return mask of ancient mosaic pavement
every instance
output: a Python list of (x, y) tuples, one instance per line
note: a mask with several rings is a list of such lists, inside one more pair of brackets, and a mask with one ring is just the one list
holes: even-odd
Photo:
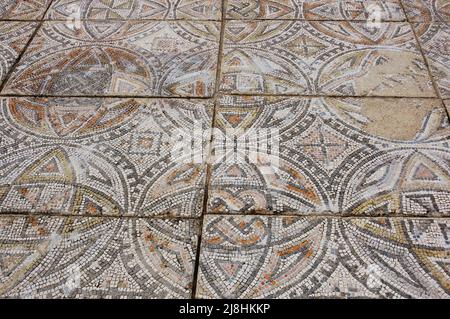
[[(227, 0), (227, 18), (232, 19), (291, 19), (314, 20), (361, 20), (366, 21), (373, 18), (379, 18), (383, 21), (402, 21), (406, 19), (399, 0), (390, 0), (384, 1), (378, 0), (372, 1), (350, 0), (321, 0), (315, 1), (293, 0), (279, 0), (269, 1), (247, 0)], [(375, 17), (374, 8), (378, 10)]]
[(293, 22), (283, 21), (233, 21), (226, 24), (222, 71), (221, 88), (224, 92), (247, 94), (292, 94), (313, 95), (318, 94), (352, 96), (408, 96), (431, 97), (435, 95), (425, 63), (417, 45), (411, 25), (403, 22), (392, 22), (380, 23), (376, 29), (367, 28), (367, 22), (346, 22), (324, 21)]
[(241, 0), (0, 0), (0, 298), (450, 298), (450, 137), (449, 0)]
[(450, 280), (448, 269), (450, 254), (450, 223), (446, 220), (391, 219), (387, 218), (364, 219), (308, 218), (282, 217), (219, 216), (208, 216), (205, 223), (200, 260), (200, 269), (197, 296), (203, 298), (351, 298), (449, 298)]
[(191, 293), (199, 222), (192, 220), (111, 219), (20, 216), (22, 217), (0, 217), (1, 260), (0, 293), (3, 297), (33, 298), (123, 298), (188, 298)]
[(37, 20), (41, 19), (46, 11), (52, 0), (2, 0), (0, 4), (0, 20)]
[[(217, 131), (213, 150), (218, 153), (213, 170), (209, 198), (209, 210), (214, 213), (230, 213), (267, 212), (305, 214), (318, 214), (328, 212), (353, 215), (390, 214), (421, 215), (450, 214), (449, 166), (450, 154), (449, 144), (450, 130), (447, 113), (439, 100), (428, 99), (333, 98), (257, 97), (222, 96), (217, 111)], [(242, 163), (231, 158), (221, 159), (222, 135), (231, 129), (243, 132), (253, 132), (263, 128), (277, 130), (279, 146), (277, 167), (269, 167), (270, 171), (261, 173), (264, 163)]]
[(198, 20), (220, 20), (222, 7), (221, 0), (120, 0), (54, 0), (47, 14), (47, 18), (52, 19), (64, 20), (74, 17), (78, 17), (82, 19), (99, 20), (149, 19), (175, 19)]
[(448, 44), (450, 40), (450, 26), (445, 23), (432, 23), (430, 24), (415, 24), (415, 29), (427, 60), (429, 64), (432, 75), (438, 87), (438, 91), (443, 98), (450, 98), (450, 58)]
[(34, 22), (8, 22), (0, 21), (0, 86), (6, 77), (22, 51), (36, 29), (38, 24)]
[(4, 93), (17, 94), (69, 96), (74, 95), (135, 95), (208, 97), (212, 95), (217, 63), (219, 28), (219, 24), (212, 22), (153, 22), (132, 20), (128, 21), (81, 21), (80, 26), (59, 22), (49, 22), (44, 24), (32, 42), (17, 66), (5, 88)]
[(401, 0), (403, 3), (407, 17), (408, 17), (409, 21), (418, 22), (423, 22), (428, 23), (434, 21), (450, 21), (450, 2), (447, 0)]
[(206, 128), (210, 126), (212, 106), (205, 101), (165, 99), (157, 100), (70, 98), (3, 98), (0, 103), (0, 126), (2, 131), (0, 178), (0, 209), (5, 212), (30, 212), (113, 216), (122, 215), (166, 215), (192, 217), (201, 214), (205, 182), (206, 166), (202, 164), (192, 164), (187, 161), (174, 161), (172, 151), (176, 142), (171, 133), (175, 131), (187, 135), (199, 123)]

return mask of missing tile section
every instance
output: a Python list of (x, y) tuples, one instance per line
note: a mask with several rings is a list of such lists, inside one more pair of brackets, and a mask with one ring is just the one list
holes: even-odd
[(76, 1), (70, 0), (54, 0), (47, 14), (47, 19), (58, 20), (66, 20), (75, 17), (85, 20), (99, 20), (154, 19), (166, 20), (171, 19), (200, 20), (221, 20), (221, 0), (130, 0), (126, 1), (118, 0), (107, 1), (97, 0), (80, 0)]
[(445, 23), (440, 23), (424, 24), (414, 24), (415, 31), (418, 37), (419, 42), (430, 67), (431, 73), (438, 87), (439, 92), (442, 98), (450, 98), (450, 26)]
[(227, 0), (227, 19), (288, 19), (311, 20), (344, 20), (355, 21), (359, 20), (366, 21), (372, 19), (378, 19), (381, 21), (404, 21), (405, 17), (399, 0), (390, 0), (386, 1), (374, 0), (369, 1), (349, 0), (283, 0), (266, 1), (250, 0)]
[(0, 20), (40, 20), (43, 16), (45, 12), (50, 4), (52, 0), (2, 0), (0, 8)]
[(450, 2), (447, 0), (401, 0), (405, 9), (408, 20), (412, 22), (425, 22), (427, 23), (437, 21), (450, 21)]
[(2, 273), (0, 280), (0, 297), (27, 298), (137, 298), (189, 298), (191, 294), (194, 264), (199, 227), (199, 222), (191, 220), (103, 219), (99, 218), (26, 217), (0, 217), (0, 262)]
[[(439, 99), (330, 98), (222, 96), (219, 102), (216, 119), (217, 129), (214, 133), (213, 152), (213, 169), (209, 191), (208, 212), (233, 214), (274, 213), (306, 215), (322, 214), (349, 215), (389, 215), (393, 214), (427, 216), (450, 215), (449, 143), (450, 131), (448, 117)], [(278, 153), (272, 154), (274, 149), (265, 142), (259, 143), (251, 134), (260, 130), (279, 134), (268, 139), (275, 142)], [(230, 131), (236, 133), (244, 143), (224, 143), (223, 136), (230, 135)], [(276, 166), (264, 160), (268, 155), (277, 157)], [(228, 152), (223, 152), (224, 146), (228, 146)]]
[(135, 21), (71, 21), (65, 22), (46, 22), (33, 40), (11, 77), (2, 93), (24, 95), (88, 96), (129, 95), (135, 96), (208, 97), (213, 96), (216, 74), (220, 23), (215, 22)]
[(393, 96), (416, 97), (435, 97), (435, 92), (425, 62), (418, 48), (411, 26), (407, 23), (381, 23), (368, 27), (365, 22), (311, 21), (307, 22), (279, 21), (232, 21), (227, 23), (225, 31), (224, 55), (222, 67), (221, 92), (252, 94), (330, 95), (349, 96)]
[(277, 298), (450, 298), (450, 279), (447, 267), (450, 260), (450, 224), (448, 220), (371, 218), (363, 219), (305, 218), (248, 216), (207, 216), (204, 224), (197, 294), (197, 298), (240, 298), (244, 299)]
[(0, 21), (0, 87), (10, 71), (12, 67), (25, 47), (34, 32), (38, 26), (38, 23), (30, 22), (10, 22)]
[[(201, 215), (206, 171), (206, 161), (185, 161), (171, 155), (175, 144), (173, 133), (188, 135), (197, 127), (210, 128), (212, 113), (212, 102), (204, 100), (152, 99), (33, 98), (1, 98), (0, 106), (0, 211), (4, 213), (19, 212), (96, 216), (166, 216), (193, 217)], [(196, 144), (199, 149), (206, 148), (209, 136), (197, 137)]]

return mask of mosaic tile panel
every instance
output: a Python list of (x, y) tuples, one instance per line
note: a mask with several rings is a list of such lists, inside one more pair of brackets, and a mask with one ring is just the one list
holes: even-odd
[[(59, 98), (2, 98), (0, 104), (0, 212), (6, 213), (11, 212), (62, 214), (93, 216), (115, 216), (119, 215), (142, 216), (179, 216), (188, 217), (201, 215), (205, 182), (205, 166), (202, 160), (195, 162), (174, 156), (173, 150), (177, 142), (175, 133), (188, 136), (198, 125), (206, 130), (211, 126), (212, 103), (205, 101), (170, 99), (166, 100)], [(206, 147), (206, 136), (197, 141), (197, 148)]]
[(46, 23), (36, 36), (15, 70), (3, 93), (34, 95), (79, 96), (92, 95), (97, 96), (114, 95), (207, 97), (213, 95), (218, 53), (219, 23), (211, 22), (192, 22), (134, 21), (80, 21), (72, 23), (50, 22)]
[(145, 298), (190, 298), (192, 289), (193, 272), (198, 232), (198, 222), (191, 220), (102, 219), (96, 218), (25, 217), (0, 217), (0, 297), (19, 298)]
[(450, 21), (450, 2), (447, 0), (401, 0), (407, 16), (408, 20), (412, 22), (420, 22), (443, 21)]
[(450, 221), (438, 219), (350, 219), (241, 216), (206, 216), (202, 239), (197, 297), (204, 298), (380, 298), (450, 298), (450, 278), (448, 270), (450, 259)]
[(0, 20), (38, 20), (42, 18), (45, 12), (50, 4), (52, 0), (1, 0), (0, 13)]
[(415, 24), (415, 29), (419, 39), (420, 44), (428, 61), (429, 66), (433, 77), (443, 98), (450, 98), (450, 27), (448, 24), (440, 23), (435, 23), (433, 24)]
[(33, 33), (38, 26), (38, 23), (26, 22), (0, 22), (0, 85), (9, 73), (11, 68), (28, 42)]
[(381, 23), (378, 27), (368, 28), (364, 22), (288, 21), (272, 21), (255, 22), (239, 21), (228, 22), (225, 31), (224, 55), (222, 67), (221, 90), (225, 92), (256, 94), (338, 95), (347, 96), (387, 96), (434, 97), (435, 93), (425, 62), (417, 46), (413, 31), (408, 23)]
[(97, 0), (55, 0), (52, 5), (47, 14), (47, 18), (52, 19), (65, 20), (74, 17), (78, 17), (82, 19), (110, 20), (131, 19), (176, 19), (199, 20), (221, 20), (221, 0), (120, 0), (111, 0), (107, 1)]
[[(215, 120), (219, 129), (215, 131), (213, 145), (214, 163), (209, 192), (208, 207), (209, 213), (226, 214), (280, 213), (304, 215), (327, 214), (359, 216), (400, 214), (406, 216), (438, 216), (450, 214), (450, 150), (449, 145), (450, 131), (447, 113), (439, 99), (328, 98), (270, 97), (252, 97), (222, 96)], [(233, 150), (233, 156), (229, 156), (228, 150)]]
[(291, 19), (314, 20), (352, 20), (375, 21), (403, 21), (406, 19), (399, 0), (390, 0), (386, 1), (376, 0), (372, 1), (350, 0), (274, 0), (267, 1), (250, 0), (227, 0), (227, 18), (232, 19)]

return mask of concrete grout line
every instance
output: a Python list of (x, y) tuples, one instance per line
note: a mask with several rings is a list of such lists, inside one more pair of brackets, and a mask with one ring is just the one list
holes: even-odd
[(220, 95), (221, 69), (223, 54), (225, 27), (226, 22), (225, 18), (226, 14), (227, 0), (222, 0), (222, 16), (220, 33), (216, 72), (215, 87), (213, 98), (214, 99), (213, 108), (211, 128), (211, 134), (208, 143), (208, 155), (207, 153), (208, 160), (206, 166), (206, 174), (204, 192), (203, 203), (202, 218), (200, 222), (200, 231), (198, 239), (196, 259), (194, 266), (194, 271), (192, 291), (191, 299), (196, 299), (198, 276), (200, 269), (201, 248), (203, 231), (204, 219), (208, 212), (209, 188), (212, 175), (213, 167), (209, 162), (209, 161), (212, 156), (212, 148), (214, 135), (213, 134), (214, 129), (217, 125), (216, 121), (217, 109), (217, 105)]
[(40, 20), (43, 21), (45, 21), (45, 18), (49, 10), (55, 1), (58, 1), (56, 0), (51, 0), (48, 6), (45, 11)]
[(197, 220), (201, 219), (201, 216), (173, 216), (166, 215), (152, 216), (138, 215), (140, 214), (132, 215), (104, 215), (94, 214), (90, 215), (76, 214), (52, 213), (50, 212), (46, 213), (42, 212), (11, 211), (4, 212), (0, 211), (0, 218), (9, 216), (26, 217), (35, 217), (74, 218), (90, 218), (113, 219), (136, 219), (159, 220)]
[[(247, 22), (256, 21), (258, 22), (267, 21), (300, 22), (350, 22), (361, 23), (366, 22), (366, 20), (360, 19), (353, 20), (337, 19), (314, 19), (284, 18), (268, 19), (264, 18), (246, 19), (225, 18), (221, 19), (194, 19), (172, 18), (166, 19), (144, 18), (140, 19), (136, 18), (128, 19), (80, 19), (80, 21), (89, 22), (124, 22), (128, 21), (151, 22), (219, 22), (238, 21)], [(68, 21), (64, 19), (48, 19), (38, 19), (34, 20), (28, 19), (0, 19), (0, 22), (32, 22), (34, 21), (51, 22), (62, 23)], [(386, 20), (381, 21), (381, 23), (404, 23), (409, 21), (406, 19)]]
[(449, 100), (447, 99), (441, 99), (442, 105), (442, 106), (447, 114), (449, 122), (450, 120), (450, 108), (447, 108), (446, 103), (445, 105), (445, 101)]
[(380, 218), (391, 219), (408, 220), (412, 219), (419, 220), (450, 220), (450, 215), (434, 216), (411, 215), (407, 216), (399, 216), (398, 214), (386, 215), (356, 215), (336, 213), (332, 213), (328, 214), (324, 213), (316, 214), (306, 214), (282, 213), (277, 214), (272, 212), (265, 214), (261, 212), (256, 213), (237, 213), (235, 214), (231, 213), (227, 214), (223, 213), (209, 214), (205, 215), (208, 217), (216, 217), (220, 216), (229, 217), (241, 217), (245, 216), (250, 217), (282, 218), (314, 219), (341, 219), (346, 220), (363, 219), (376, 219)]
[(190, 217), (186, 216), (164, 216), (122, 215), (118, 216), (108, 215), (76, 215), (44, 213), (14, 212), (8, 212), (4, 213), (0, 212), (0, 218), (27, 217), (56, 218), (76, 219), (83, 218), (104, 219), (145, 220), (190, 220), (203, 222), (203, 219), (207, 217), (215, 217), (222, 216), (231, 218), (236, 217), (253, 217), (276, 218), (321, 219), (344, 219), (348, 220), (357, 219), (376, 219), (381, 218), (390, 219), (411, 220), (409, 219), (422, 220), (450, 220), (450, 215), (433, 216), (413, 215), (405, 215), (399, 216), (399, 214), (385, 215), (356, 215), (336, 213), (305, 214), (285, 213), (276, 213), (268, 211), (265, 213), (261, 212), (255, 213), (208, 213), (201, 216), (194, 216)]
[[(14, 94), (4, 92), (6, 93), (0, 93), (0, 98), (56, 98), (60, 99), (67, 98), (67, 99), (78, 98), (107, 99), (171, 99), (194, 100), (213, 100), (216, 98), (215, 94), (211, 96), (175, 96), (173, 95), (169, 96), (147, 95), (58, 95), (44, 94), (40, 95), (24, 94)], [(343, 98), (380, 99), (441, 99), (440, 97), (434, 96), (378, 96), (356, 95), (314, 94), (306, 95), (308, 94), (296, 94), (294, 93), (290, 94), (282, 93), (278, 94), (268, 93), (243, 93), (220, 91), (217, 92), (217, 96), (236, 96), (275, 97), (283, 97), (287, 98), (291, 97), (306, 98)]]

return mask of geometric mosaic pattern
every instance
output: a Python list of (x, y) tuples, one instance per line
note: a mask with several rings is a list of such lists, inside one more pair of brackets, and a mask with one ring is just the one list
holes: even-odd
[(406, 14), (409, 21), (414, 22), (420, 22), (443, 21), (450, 21), (450, 3), (446, 0), (401, 0), (405, 9)]
[(377, 19), (381, 21), (404, 21), (405, 17), (399, 0), (394, 0), (382, 1), (378, 0), (372, 1), (350, 0), (343, 1), (339, 0), (275, 0), (269, 1), (249, 0), (245, 1), (239, 0), (227, 0), (227, 19), (290, 19), (313, 20), (359, 20), (366, 21), (369, 19)]
[(54, 0), (47, 14), (47, 19), (64, 20), (76, 16), (84, 20), (110, 20), (133, 19), (175, 19), (198, 20), (221, 20), (221, 0), (120, 0), (111, 0), (107, 1), (101, 0)]
[(204, 224), (197, 297), (202, 298), (412, 298), (450, 298), (450, 278), (449, 274), (450, 256), (450, 224), (448, 220), (414, 219), (405, 220), (384, 218), (366, 219), (349, 219), (243, 216), (236, 217), (222, 216), (208, 216)]
[(320, 94), (350, 96), (404, 96), (433, 97), (435, 94), (426, 65), (418, 48), (411, 26), (406, 23), (381, 23), (379, 27), (368, 29), (365, 22), (310, 21), (306, 22), (278, 21), (233, 21), (226, 24), (225, 32), (224, 55), (222, 62), (222, 74), (221, 89), (226, 92), (252, 94), (290, 94), (313, 95)]
[(211, 105), (204, 101), (184, 100), (87, 99), (83, 98), (73, 99), (5, 98), (0, 101), (0, 193), (0, 211), (5, 212), (30, 212), (93, 216), (117, 216), (121, 215), (142, 216), (175, 216), (192, 217), (201, 215), (206, 169), (204, 164), (190, 164), (173, 158), (172, 151), (175, 142), (170, 133), (178, 129), (181, 134), (188, 134), (199, 122), (207, 129), (211, 124)]
[(11, 94), (70, 96), (85, 95), (130, 95), (207, 97), (212, 95), (215, 78), (218, 49), (219, 25), (213, 22), (172, 22), (134, 21), (83, 21), (75, 24), (63, 22), (48, 22), (44, 24), (16, 68), (6, 86), (4, 93)]
[(223, 161), (217, 158), (212, 172), (209, 200), (209, 211), (213, 213), (252, 213), (259, 212), (292, 213), (304, 215), (327, 213), (356, 215), (393, 214), (432, 216), (450, 214), (450, 150), (449, 146), (450, 130), (447, 114), (439, 100), (425, 99), (312, 98), (282, 97), (252, 97), (222, 96), (216, 117), (216, 125), (222, 131), (216, 132), (216, 141), (213, 145), (215, 154), (222, 144), (219, 135), (231, 129), (244, 132), (251, 132), (263, 129), (276, 129), (279, 141), (279, 165), (266, 174), (262, 169), (263, 165), (247, 161)]
[(193, 220), (170, 220), (75, 218), (21, 216), (23, 217), (0, 217), (0, 295), (4, 297), (23, 298), (191, 298), (191, 293), (198, 232), (198, 222)]
[(449, 37), (450, 7), (446, 0), (0, 0), (0, 298), (181, 298), (450, 298), (450, 100)]
[(414, 27), (418, 36), (419, 41), (428, 62), (433, 77), (437, 85), (442, 98), (450, 98), (450, 50), (449, 46), (450, 38), (450, 26), (445, 23), (433, 23), (431, 24), (414, 24)]
[(37, 23), (31, 22), (0, 22), (0, 86), (6, 77), (10, 70), (10, 69), (17, 59), (31, 37), (38, 25)]
[(41, 19), (52, 0), (2, 0), (0, 8), (0, 20), (37, 20)]

